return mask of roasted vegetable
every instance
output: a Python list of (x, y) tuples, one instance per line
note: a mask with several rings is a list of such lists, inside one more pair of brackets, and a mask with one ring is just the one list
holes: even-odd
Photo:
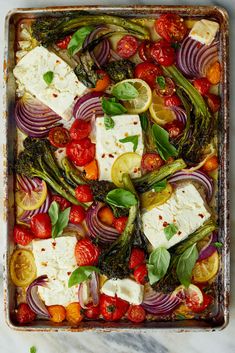
[(66, 177), (71, 183), (75, 183), (75, 186), (80, 185), (86, 184), (87, 182), (81, 172), (69, 161), (67, 157), (64, 157), (61, 162), (61, 164), (65, 172)]
[(99, 78), (99, 75), (98, 75), (96, 70), (97, 68), (89, 52), (85, 50), (85, 52), (81, 54), (78, 60), (79, 61), (77, 65), (74, 70), (74, 71), (80, 82), (82, 82), (86, 87), (90, 88), (94, 88)]
[(128, 60), (124, 59), (123, 60), (113, 61), (109, 62), (108, 64), (104, 66), (104, 69), (108, 74), (112, 81), (113, 81), (116, 83), (129, 78), (133, 78), (134, 74), (134, 70), (135, 64)]

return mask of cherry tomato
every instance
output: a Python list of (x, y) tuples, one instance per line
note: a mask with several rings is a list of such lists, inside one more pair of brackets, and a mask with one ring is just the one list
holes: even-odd
[(84, 312), (85, 316), (90, 319), (98, 319), (100, 314), (100, 307), (98, 306), (92, 306), (92, 304), (87, 304), (87, 308)]
[(88, 238), (83, 238), (76, 243), (75, 250), (75, 257), (78, 265), (81, 266), (94, 266), (98, 264), (99, 254), (100, 256), (100, 251), (98, 247), (92, 243), (90, 239)]
[(143, 322), (146, 318), (146, 313), (143, 307), (139, 305), (130, 305), (130, 306), (127, 312), (127, 316), (130, 321), (137, 323), (139, 323)]
[(129, 269), (134, 269), (138, 267), (140, 265), (144, 263), (145, 259), (145, 253), (142, 249), (138, 248), (133, 248), (131, 252), (131, 253), (129, 261)]
[(218, 157), (216, 156), (211, 156), (213, 157), (208, 158), (206, 162), (204, 164), (202, 168), (202, 170), (206, 172), (210, 172), (218, 168), (219, 164)]
[(69, 35), (60, 40), (56, 43), (57, 47), (63, 50), (66, 49), (67, 49), (69, 43), (71, 39), (72, 35)]
[(164, 164), (164, 162), (158, 153), (145, 153), (142, 158), (141, 164), (143, 170), (150, 171), (158, 169)]
[(175, 93), (175, 86), (174, 82), (171, 78), (167, 77), (166, 76), (165, 81), (164, 88), (159, 84), (157, 80), (156, 81), (155, 89), (158, 96), (163, 97), (161, 98), (170, 97)]
[(124, 230), (125, 229), (128, 218), (129, 217), (124, 216), (120, 216), (122, 217), (115, 218), (113, 222), (114, 227), (115, 227), (118, 232), (119, 233), (121, 234)]
[(177, 120), (173, 120), (175, 121), (168, 123), (164, 125), (164, 129), (168, 131), (170, 139), (171, 138), (175, 138), (179, 136), (182, 132), (184, 129), (184, 124), (181, 122)]
[(83, 202), (89, 202), (93, 201), (93, 195), (91, 189), (89, 185), (78, 185), (75, 190), (75, 195), (78, 201)]
[(97, 180), (98, 178), (98, 173), (99, 175), (97, 161), (95, 159), (93, 160), (85, 166), (84, 167), (85, 175), (86, 179), (91, 180)]
[(153, 89), (155, 86), (156, 81), (156, 77), (162, 75), (162, 69), (157, 65), (153, 63), (147, 61), (136, 65), (134, 72), (134, 75), (135, 77), (143, 80), (148, 83), (151, 88)]
[(83, 314), (83, 310), (78, 302), (71, 302), (66, 308), (66, 319), (69, 323), (73, 325), (77, 325), (82, 321), (84, 316)]
[(36, 318), (36, 314), (30, 309), (29, 305), (25, 303), (20, 303), (17, 309), (16, 318), (17, 322), (21, 323), (19, 324), (24, 324), (29, 323), (35, 320)]
[(70, 141), (70, 136), (68, 130), (63, 127), (53, 127), (49, 132), (48, 138), (49, 138), (50, 143), (54, 146), (58, 148), (62, 148), (67, 146), (67, 145)]
[(219, 62), (215, 62), (212, 66), (211, 65), (207, 71), (206, 75), (210, 83), (214, 85), (219, 83), (221, 78), (221, 66)]
[(176, 14), (167, 13), (169, 14), (162, 14), (155, 22), (155, 29), (158, 34), (167, 41), (169, 42), (173, 42), (174, 41), (179, 42), (183, 40), (187, 32), (188, 31), (183, 19), (178, 15)]
[(137, 267), (134, 271), (134, 277), (137, 283), (142, 284), (143, 284), (147, 283), (148, 279), (148, 272), (146, 264), (141, 264), (141, 265)]
[(138, 46), (138, 42), (136, 38), (130, 35), (126, 35), (123, 37), (118, 41), (116, 50), (119, 56), (126, 59), (132, 56), (137, 52)]
[(214, 94), (208, 93), (206, 96), (207, 103), (209, 107), (213, 113), (217, 112), (220, 108), (221, 102), (221, 100), (219, 96)]
[(65, 306), (59, 305), (52, 305), (48, 307), (47, 308), (50, 315), (50, 320), (53, 322), (59, 323), (64, 321), (66, 317), (66, 311), (64, 307)]
[(164, 100), (165, 107), (166, 106), (181, 106), (182, 104), (182, 103), (179, 97), (175, 94), (173, 94), (173, 95), (169, 97), (165, 97)]
[(69, 221), (74, 224), (79, 224), (85, 219), (86, 215), (85, 209), (82, 206), (78, 205), (72, 205), (71, 208), (69, 217)]
[(190, 298), (186, 298), (186, 303), (187, 307), (191, 309), (194, 312), (199, 313), (203, 311), (212, 303), (213, 299), (213, 297), (205, 293), (203, 293), (203, 300), (202, 304), (197, 303), (199, 302), (191, 301)]
[(170, 43), (164, 40), (160, 40), (160, 41), (154, 43), (151, 48), (151, 57), (159, 64), (163, 66), (169, 66), (173, 64), (175, 60), (175, 52), (173, 48), (171, 47)]
[(98, 82), (97, 80), (95, 88), (91, 89), (93, 91), (97, 92), (101, 92), (106, 90), (110, 84), (110, 78), (108, 74), (103, 70), (98, 70), (97, 72), (99, 77)]
[(201, 95), (206, 95), (208, 93), (211, 86), (210, 82), (209, 81), (206, 77), (201, 77), (203, 78), (198, 78), (193, 81), (193, 84), (197, 90), (198, 90)]
[(70, 135), (73, 140), (80, 140), (86, 137), (90, 134), (91, 130), (91, 126), (90, 122), (85, 121), (80, 119), (76, 119), (73, 123), (69, 131)]
[(46, 239), (51, 237), (52, 227), (51, 220), (48, 214), (46, 213), (41, 213), (34, 215), (31, 220), (30, 225), (32, 231), (37, 238)]
[(104, 294), (101, 294), (100, 299), (100, 303), (101, 313), (104, 319), (108, 321), (116, 321), (122, 318), (127, 311), (129, 307), (129, 303), (115, 296), (116, 297), (111, 297)]
[(142, 61), (150, 61), (152, 59), (151, 56), (150, 51), (152, 43), (149, 41), (143, 41), (140, 45), (138, 49), (138, 52), (139, 56)]
[(34, 239), (34, 235), (33, 234), (29, 228), (23, 225), (16, 225), (15, 224), (13, 233), (14, 241), (17, 244), (23, 245), (21, 246), (26, 246)]
[(59, 204), (60, 210), (62, 211), (71, 206), (71, 203), (67, 200), (61, 196), (59, 195), (52, 195), (52, 202), (55, 201)]
[(90, 139), (86, 137), (86, 138), (82, 139), (78, 141), (72, 140), (66, 147), (66, 151), (67, 155), (72, 162), (77, 166), (83, 166), (87, 164), (93, 160), (95, 155), (95, 144), (92, 143)]
[(105, 206), (106, 207), (103, 207), (99, 210), (98, 215), (99, 218), (102, 223), (106, 224), (111, 226), (113, 224), (114, 220), (114, 216), (112, 211), (109, 207)]

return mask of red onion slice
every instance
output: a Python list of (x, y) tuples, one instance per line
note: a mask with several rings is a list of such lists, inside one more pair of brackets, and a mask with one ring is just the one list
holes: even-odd
[(39, 285), (40, 286), (47, 286), (47, 283), (48, 279), (47, 275), (42, 275), (36, 279), (31, 283), (27, 289), (26, 294), (26, 300), (28, 304), (32, 311), (41, 316), (44, 318), (50, 318), (50, 315), (45, 305), (40, 298), (37, 290)]
[(97, 117), (105, 115), (104, 114), (101, 103), (101, 99), (100, 98), (102, 95), (102, 93), (96, 92), (91, 92), (86, 94), (77, 100), (74, 107), (73, 111), (73, 115), (75, 119), (90, 120), (93, 116)]
[(152, 289), (151, 289), (146, 293), (145, 293), (143, 302), (141, 304), (146, 311), (153, 314), (158, 315), (165, 315), (169, 314), (180, 304), (182, 300), (178, 297), (171, 294), (165, 294), (156, 292)]
[(94, 271), (93, 273), (92, 271), (91, 278), (89, 284), (90, 288), (90, 292), (92, 297), (93, 302), (93, 306), (97, 306), (99, 303), (99, 275)]
[(47, 213), (49, 209), (51, 201), (50, 195), (48, 194), (45, 201), (44, 202), (38, 209), (30, 211), (24, 211), (20, 218), (19, 217), (20, 222), (29, 224), (33, 216), (37, 214), (43, 213)]
[[(93, 59), (96, 65), (100, 68), (107, 62), (110, 54), (110, 44), (108, 39), (104, 38), (96, 47), (95, 49), (90, 52), (91, 56)], [(100, 33), (107, 29), (107, 27), (103, 26), (99, 26), (93, 31), (89, 34), (84, 42), (83, 47), (84, 48), (95, 39), (97, 38)]]
[(215, 232), (213, 232), (210, 236), (208, 241), (206, 245), (200, 250), (198, 259), (196, 260), (199, 261), (200, 261), (207, 258), (213, 254), (217, 249), (216, 248), (213, 244), (214, 243), (217, 241), (217, 233)]
[(87, 307), (84, 303), (83, 291), (84, 289), (84, 284), (83, 282), (79, 284), (78, 291), (78, 300), (80, 304), (80, 305), (83, 309), (87, 309)]
[(186, 111), (184, 109), (180, 107), (174, 106), (172, 106), (171, 109), (175, 113), (176, 119), (180, 122), (185, 126), (186, 125), (187, 117)]

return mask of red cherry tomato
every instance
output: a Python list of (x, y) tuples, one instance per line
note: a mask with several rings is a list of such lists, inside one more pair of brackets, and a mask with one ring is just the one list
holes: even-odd
[(111, 297), (104, 294), (101, 294), (100, 299), (100, 303), (101, 313), (104, 319), (108, 321), (116, 321), (122, 318), (127, 311), (129, 307), (129, 303), (115, 296), (116, 297)]
[(48, 214), (46, 213), (40, 213), (33, 216), (30, 223), (31, 229), (34, 234), (37, 238), (46, 239), (51, 237), (52, 227), (51, 220)]
[(56, 147), (58, 148), (62, 148), (67, 146), (67, 145), (70, 141), (70, 136), (68, 130), (63, 127), (55, 127), (50, 130), (49, 133), (48, 137), (51, 144)]
[(176, 14), (167, 13), (169, 14), (162, 14), (155, 22), (155, 29), (158, 34), (167, 41), (172, 42), (174, 41), (179, 42), (183, 40), (187, 32), (188, 31), (183, 19), (178, 15)]
[(83, 238), (76, 243), (75, 250), (75, 257), (78, 265), (81, 266), (94, 266), (98, 264), (98, 261), (100, 252), (98, 247), (92, 243), (90, 239), (88, 238)]
[(89, 185), (78, 185), (75, 190), (75, 195), (78, 201), (83, 202), (89, 202), (93, 201), (93, 195), (91, 189)]
[(155, 86), (156, 81), (156, 77), (162, 75), (162, 69), (157, 65), (153, 63), (147, 61), (136, 65), (134, 72), (134, 75), (135, 77), (143, 80), (148, 83), (151, 88), (153, 89)]
[(206, 172), (210, 172), (218, 168), (219, 164), (218, 157), (214, 155), (207, 159), (202, 168), (202, 170)]
[(143, 41), (140, 45), (138, 49), (138, 52), (139, 56), (142, 61), (150, 61), (152, 59), (151, 56), (150, 51), (152, 43), (149, 41)]
[(166, 106), (181, 106), (182, 104), (182, 103), (179, 97), (175, 94), (173, 94), (173, 95), (169, 97), (165, 97), (164, 100), (165, 107)]
[(134, 269), (138, 267), (140, 265), (144, 263), (145, 259), (145, 253), (142, 249), (138, 248), (133, 248), (131, 252), (131, 253), (129, 261), (129, 269)]
[(143, 307), (139, 305), (130, 305), (130, 306), (127, 312), (127, 316), (130, 321), (137, 323), (139, 323), (143, 322), (146, 318), (146, 313)]
[(196, 299), (194, 298), (186, 297), (185, 305), (189, 308), (194, 312), (199, 313), (205, 310), (212, 302), (213, 301), (213, 297), (203, 292), (203, 301), (200, 305)]
[(102, 92), (106, 90), (110, 84), (110, 78), (108, 74), (103, 70), (97, 70), (99, 77), (98, 82), (97, 80), (95, 88), (91, 89), (93, 91), (98, 92)]
[(129, 217), (124, 216), (120, 216), (122, 217), (116, 218), (114, 219), (113, 224), (117, 231), (121, 234), (124, 230), (125, 229), (128, 218)]
[(36, 319), (36, 314), (30, 309), (29, 305), (25, 303), (20, 303), (17, 309), (16, 317), (17, 323), (18, 321), (21, 325), (22, 324), (30, 323)]
[(158, 153), (147, 153), (143, 155), (141, 164), (143, 170), (150, 171), (158, 169), (163, 165), (164, 165), (164, 161), (163, 160)]
[(60, 40), (56, 43), (57, 47), (63, 50), (66, 49), (67, 49), (69, 43), (71, 39), (72, 35), (69, 35)]
[(163, 66), (169, 66), (173, 64), (175, 60), (175, 52), (173, 48), (171, 47), (170, 43), (164, 40), (160, 40), (160, 41), (154, 43), (151, 48), (151, 57), (159, 64)]
[(61, 196), (57, 195), (53, 195), (52, 198), (52, 202), (55, 201), (59, 204), (60, 210), (62, 211), (71, 206), (71, 203), (67, 200)]
[(193, 84), (197, 90), (198, 90), (201, 95), (206, 95), (208, 93), (211, 86), (211, 84), (207, 78), (205, 77), (201, 77), (203, 78), (198, 78), (193, 81)]
[(208, 93), (206, 96), (207, 103), (210, 109), (213, 113), (217, 112), (220, 108), (221, 102), (221, 100), (219, 96), (214, 94)]
[(143, 284), (147, 283), (148, 279), (148, 272), (146, 264), (141, 264), (141, 265), (137, 267), (134, 271), (134, 277), (137, 283), (142, 284)]
[(85, 219), (86, 215), (85, 209), (82, 206), (78, 205), (72, 205), (71, 208), (69, 217), (69, 221), (74, 224), (79, 224)]
[(67, 155), (72, 162), (77, 166), (83, 166), (87, 164), (93, 160), (95, 156), (95, 146), (91, 141), (88, 137), (85, 138), (78, 141), (72, 140), (66, 147), (66, 151)]
[(92, 304), (86, 304), (87, 308), (84, 312), (86, 317), (89, 319), (98, 319), (100, 314), (100, 307), (98, 306), (92, 306)]
[(120, 39), (117, 44), (117, 48), (116, 49), (119, 56), (126, 59), (132, 56), (137, 52), (138, 46), (138, 42), (136, 38), (130, 35), (126, 35)]
[(91, 130), (91, 126), (90, 122), (85, 121), (80, 119), (76, 119), (73, 123), (69, 131), (70, 135), (73, 140), (80, 140), (86, 137), (90, 134)]
[(30, 229), (27, 227), (23, 225), (15, 225), (13, 233), (14, 241), (17, 244), (19, 244), (23, 246), (27, 246), (34, 238), (34, 236)]
[(158, 78), (156, 81), (155, 89), (158, 96), (163, 97), (161, 98), (170, 97), (175, 93), (175, 86), (174, 82), (171, 78), (167, 77), (165, 78), (164, 87), (158, 83)]
[(175, 138), (179, 136), (182, 132), (184, 129), (184, 124), (181, 122), (177, 120), (173, 120), (175, 121), (168, 123), (164, 125), (164, 129), (168, 131), (170, 138)]

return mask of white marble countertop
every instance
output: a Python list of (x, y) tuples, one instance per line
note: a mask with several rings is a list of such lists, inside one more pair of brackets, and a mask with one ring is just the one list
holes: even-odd
[[(216, 353), (235, 353), (235, 342), (234, 338), (235, 330), (235, 286), (233, 289), (233, 298), (231, 298), (230, 322), (227, 328), (221, 332), (209, 333), (174, 333), (163, 331), (150, 331), (144, 334), (113, 333), (26, 333), (13, 331), (6, 324), (4, 320), (3, 307), (2, 282), (2, 241), (0, 241), (0, 353), (25, 353), (29, 352), (31, 346), (36, 346), (38, 353), (73, 353), (77, 352), (86, 353), (104, 353), (112, 351), (114, 353), (165, 353), (169, 352), (176, 353), (197, 353), (202, 352), (207, 353), (211, 352)], [(193, 5), (216, 5), (225, 7), (228, 11), (230, 16), (230, 33), (235, 33), (235, 0), (224, 0), (214, 1), (206, 0), (202, 1), (186, 0), (177, 1), (157, 0), (153, 1), (143, 0), (123, 0), (115, 1), (105, 0), (101, 1), (92, 0), (89, 4), (115, 5), (138, 4), (165, 4), (178, 5), (182, 4)], [(69, 5), (88, 4), (88, 0), (0, 0), (0, 65), (2, 68), (2, 62), (4, 42), (3, 33), (5, 15), (10, 10), (17, 7), (43, 7), (53, 5)], [(235, 110), (235, 100), (231, 98), (231, 193), (235, 200), (235, 165), (234, 161), (235, 141), (235, 120), (233, 114)], [(2, 189), (2, 161), (1, 157), (3, 150), (1, 145), (0, 154), (0, 218), (2, 214), (1, 193)], [(231, 276), (233, 285), (235, 273), (235, 255), (233, 255), (231, 265)], [(234, 90), (235, 74), (234, 68), (231, 64), (231, 72), (230, 76), (232, 84), (231, 90)], [(234, 38), (232, 38), (230, 51), (231, 57), (235, 58), (235, 49)], [(232, 228), (235, 224), (234, 214), (235, 206), (232, 201), (231, 214)], [(232, 246), (235, 250), (235, 237), (232, 240)], [(0, 99), (0, 112), (2, 108), (2, 99)], [(0, 70), (0, 78), (2, 78), (2, 70)], [(233, 92), (231, 92), (231, 97), (233, 97)], [(1, 234), (2, 238), (6, 234)], [(2, 90), (0, 87), (0, 94)]]

